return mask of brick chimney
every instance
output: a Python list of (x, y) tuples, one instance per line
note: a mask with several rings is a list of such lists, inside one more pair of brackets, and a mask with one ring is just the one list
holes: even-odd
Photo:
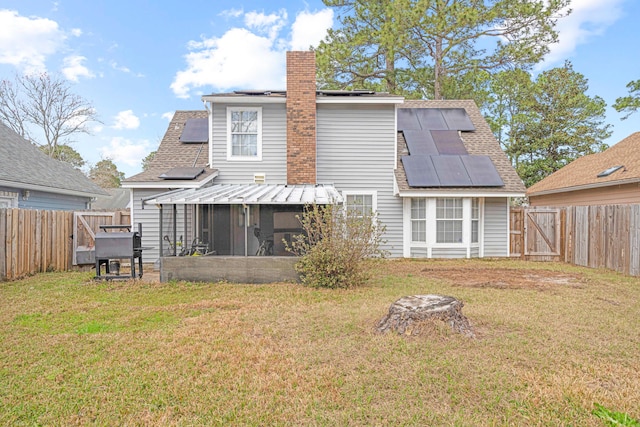
[(286, 53), (287, 79), (286, 109), (287, 113), (287, 184), (316, 184), (316, 72), (315, 53), (308, 51), (291, 51)]

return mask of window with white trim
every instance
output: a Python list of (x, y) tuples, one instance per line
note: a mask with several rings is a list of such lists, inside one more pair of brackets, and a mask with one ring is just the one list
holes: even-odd
[(227, 107), (227, 130), (228, 134), (227, 157), (228, 160), (261, 160), (262, 156), (262, 109), (258, 107)]
[(427, 218), (427, 200), (424, 198), (411, 198), (411, 240), (414, 242), (426, 242)]
[(436, 201), (436, 243), (463, 243), (463, 198), (438, 198)]
[(366, 215), (371, 215), (375, 211), (374, 196), (373, 194), (348, 194), (347, 192), (345, 199), (345, 204), (348, 210), (355, 211), (357, 215), (362, 217)]
[(10, 192), (0, 191), (0, 208), (13, 208), (18, 207), (18, 193)]
[(479, 243), (479, 229), (480, 207), (480, 203), (478, 198), (472, 198), (471, 203), (471, 243)]

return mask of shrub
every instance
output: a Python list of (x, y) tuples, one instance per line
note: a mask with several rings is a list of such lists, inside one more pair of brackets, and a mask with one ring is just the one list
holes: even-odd
[(308, 205), (299, 218), (304, 233), (293, 237), (291, 244), (286, 244), (287, 250), (301, 257), (296, 266), (296, 270), (301, 276), (302, 283), (308, 286), (330, 288), (347, 288), (362, 285), (369, 277), (370, 270), (367, 259), (381, 259), (387, 254), (380, 247), (385, 229), (383, 225), (379, 224), (374, 213), (364, 215), (358, 211), (344, 208), (338, 205)]

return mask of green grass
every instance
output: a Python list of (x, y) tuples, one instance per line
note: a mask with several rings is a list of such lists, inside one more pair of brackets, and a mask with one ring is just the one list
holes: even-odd
[[(527, 263), (506, 260), (420, 261), (386, 261), (367, 286), (348, 290), (318, 290), (291, 284), (254, 285), (185, 283), (93, 282), (89, 273), (41, 274), (21, 281), (0, 283), (0, 425), (374, 425), (427, 425), (460, 426), (544, 425), (605, 426), (607, 417), (635, 421), (640, 415), (640, 280), (603, 270), (591, 270), (553, 263)], [(479, 338), (469, 339), (435, 327), (428, 336), (379, 335), (374, 328), (393, 301), (407, 294), (441, 293), (463, 299), (465, 312)]]

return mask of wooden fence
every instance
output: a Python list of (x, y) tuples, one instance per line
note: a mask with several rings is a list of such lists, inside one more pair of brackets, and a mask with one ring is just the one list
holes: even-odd
[(529, 260), (546, 261), (561, 261), (576, 265), (594, 268), (606, 268), (634, 276), (640, 276), (640, 205), (602, 205), (600, 206), (576, 206), (560, 208), (543, 208), (537, 207), (513, 208), (511, 212), (511, 225), (510, 246), (511, 256)]
[[(0, 281), (17, 279), (32, 274), (49, 271), (65, 271), (72, 269), (74, 248), (73, 237), (76, 232), (74, 228), (74, 211), (29, 210), (13, 208), (11, 209), (0, 209)], [(128, 215), (122, 215), (117, 217), (128, 221)]]

